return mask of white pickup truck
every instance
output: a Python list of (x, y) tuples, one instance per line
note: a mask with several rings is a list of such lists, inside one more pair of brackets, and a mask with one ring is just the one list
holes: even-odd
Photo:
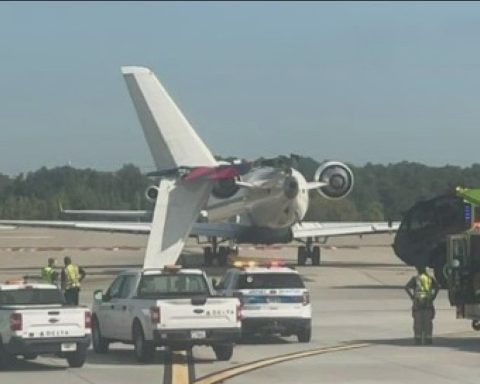
[(239, 339), (241, 334), (240, 303), (237, 298), (216, 297), (211, 284), (203, 271), (196, 269), (181, 269), (177, 267), (166, 267), (162, 269), (129, 270), (121, 273), (113, 282), (106, 292), (95, 291), (92, 315), (92, 337), (94, 352), (107, 354), (110, 342), (118, 341), (133, 345), (137, 360), (143, 362), (152, 360), (156, 346), (164, 346), (174, 349), (192, 348), (195, 344), (212, 346), (218, 360), (228, 360), (232, 357), (234, 342)]
[(82, 367), (85, 361), (90, 340), (91, 313), (87, 307), (78, 307), (66, 306), (62, 293), (55, 285), (47, 284), (26, 283), (20, 280), (0, 285), (0, 368), (5, 368), (13, 356), (22, 356), (26, 359), (33, 359), (42, 354), (52, 354), (66, 358), (70, 367)]

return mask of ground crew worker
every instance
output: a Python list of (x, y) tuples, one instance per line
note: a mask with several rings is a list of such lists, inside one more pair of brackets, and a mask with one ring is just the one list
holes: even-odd
[(48, 261), (48, 265), (41, 269), (41, 276), (44, 281), (50, 284), (57, 284), (58, 277), (58, 273), (55, 269), (56, 261), (54, 258), (49, 258)]
[(414, 339), (416, 344), (432, 344), (433, 321), (435, 314), (435, 309), (433, 303), (439, 291), (439, 286), (435, 279), (428, 274), (425, 267), (417, 267), (418, 274), (410, 279), (405, 288), (406, 291), (412, 300), (413, 301), (412, 310), (412, 316), (414, 320)]
[(65, 299), (67, 304), (72, 305), (79, 305), (79, 296), (80, 286), (81, 281), (85, 278), (86, 274), (83, 268), (79, 267), (71, 263), (71, 258), (67, 256), (64, 258), (64, 262), (65, 266), (62, 270), (61, 279), (62, 288), (64, 292)]

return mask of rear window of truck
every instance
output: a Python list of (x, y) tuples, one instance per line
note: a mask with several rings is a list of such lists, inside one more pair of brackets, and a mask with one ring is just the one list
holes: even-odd
[(61, 304), (65, 303), (63, 295), (59, 290), (53, 289), (27, 289), (5, 290), (0, 292), (0, 306), (11, 305), (40, 305)]
[(193, 274), (163, 274), (161, 275), (144, 275), (140, 282), (137, 293), (137, 297), (142, 298), (147, 298), (179, 296), (204, 295), (210, 295), (209, 289), (204, 279), (203, 275)]
[(254, 273), (250, 274), (246, 273), (239, 276), (238, 285), (237, 289), (277, 289), (300, 288), (305, 288), (304, 284), (300, 276), (294, 273), (279, 273), (275, 274), (263, 273)]

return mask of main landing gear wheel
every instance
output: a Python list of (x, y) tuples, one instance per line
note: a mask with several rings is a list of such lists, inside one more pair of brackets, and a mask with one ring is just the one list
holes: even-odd
[(300, 267), (301, 266), (305, 265), (306, 259), (306, 247), (304, 246), (299, 246), (298, 248), (297, 259), (297, 263)]
[(314, 246), (313, 248), (312, 261), (312, 265), (317, 266), (321, 265), (320, 264), (320, 247), (318, 246)]

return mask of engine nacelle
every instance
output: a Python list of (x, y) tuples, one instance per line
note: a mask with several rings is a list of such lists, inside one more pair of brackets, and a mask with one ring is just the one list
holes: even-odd
[(315, 173), (314, 180), (316, 181), (328, 183), (329, 184), (317, 189), (319, 194), (326, 198), (333, 199), (338, 199), (346, 197), (351, 191), (353, 187), (354, 181), (353, 173), (348, 166), (340, 162), (334, 161), (329, 161), (320, 166)]
[(219, 199), (225, 199), (233, 196), (239, 190), (239, 186), (236, 183), (236, 178), (226, 178), (222, 179), (216, 181), (212, 190), (212, 195)]
[(148, 201), (153, 202), (155, 203), (158, 195), (158, 187), (153, 185), (147, 188), (145, 192), (145, 195)]

